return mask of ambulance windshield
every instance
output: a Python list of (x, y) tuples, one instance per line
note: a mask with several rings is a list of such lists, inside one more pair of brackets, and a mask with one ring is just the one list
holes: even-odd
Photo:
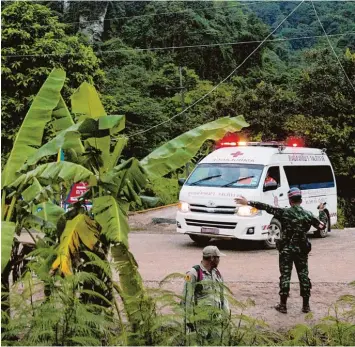
[(246, 164), (199, 164), (189, 178), (185, 185), (190, 186), (220, 187), (232, 187), (253, 189), (258, 187), (261, 175), (264, 168), (264, 165)]

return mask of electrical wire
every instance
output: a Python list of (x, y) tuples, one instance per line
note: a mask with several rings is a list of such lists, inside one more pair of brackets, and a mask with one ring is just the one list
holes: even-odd
[[(267, 42), (281, 42), (286, 41), (301, 40), (313, 38), (321, 38), (326, 36), (324, 35), (309, 35), (305, 36), (286, 38), (277, 38), (264, 41), (265, 40), (238, 41), (240, 42), (213, 43), (211, 44), (190, 45), (180, 46), (160, 47), (144, 48), (132, 48), (126, 49), (126, 48), (115, 50), (108, 50), (93, 52), (98, 55), (108, 54), (122, 52), (136, 51), (141, 52), (148, 51), (171, 50), (182, 49), (197, 48), (201, 47), (202, 48), (222, 46), (231, 45), (240, 45), (256, 43)], [(78, 55), (83, 54), (79, 52), (68, 52), (66, 53), (30, 54), (20, 55), (13, 54), (7, 55), (2, 55), (2, 57), (7, 58), (35, 57), (55, 56)], [(345, 32), (345, 33), (326, 35), (333, 37), (344, 36), (350, 34), (355, 34), (355, 32)]]
[(302, 0), (285, 18), (281, 21), (273, 31), (269, 33), (259, 45), (240, 63), (231, 73), (215, 86), (207, 93), (186, 108), (185, 109), (166, 120), (148, 128), (129, 135), (128, 138), (130, 138), (140, 134), (142, 134), (160, 126), (171, 121), (177, 117), (181, 115), (190, 109), (203, 100), (227, 80), (253, 55), (263, 44), (292, 14), (302, 5), (305, 0)]
[(314, 12), (320, 25), (331, 48), (335, 56), (349, 83), (354, 91), (355, 93), (355, 88), (345, 70), (333, 46), (330, 41), (328, 36), (326, 32), (322, 23), (323, 22), (321, 22), (315, 7), (313, 1), (311, 0), (312, 5), (314, 10)]

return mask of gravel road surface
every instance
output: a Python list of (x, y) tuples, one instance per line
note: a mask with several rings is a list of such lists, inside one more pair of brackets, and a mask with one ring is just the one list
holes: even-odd
[[(301, 313), (301, 305), (302, 299), (299, 295), (299, 284), (295, 269), (293, 270), (290, 296), (287, 315), (280, 314), (272, 308), (278, 300), (278, 281), (279, 275), (277, 250), (264, 250), (261, 244), (253, 242), (216, 241), (212, 243), (218, 246), (227, 256), (221, 259), (220, 270), (225, 280), (237, 299), (243, 301), (249, 298), (255, 301), (255, 306), (248, 309), (245, 313), (264, 320), (274, 328), (285, 329), (305, 321), (305, 315)], [(344, 294), (355, 294), (355, 288), (348, 284), (355, 280), (355, 228), (340, 230), (333, 230), (326, 239), (311, 238), (313, 248), (309, 258), (310, 276), (313, 285), (311, 301), (311, 305), (314, 316), (313, 322), (327, 314), (329, 306)], [(184, 273), (193, 265), (198, 264), (201, 258), (202, 247), (192, 242), (188, 236), (175, 233), (173, 226), (156, 226), (149, 230), (132, 232), (130, 236), (130, 247), (139, 265), (140, 272), (145, 282), (151, 286), (155, 286), (167, 275), (176, 272)], [(182, 281), (175, 280), (167, 284), (167, 288), (180, 292), (183, 285)]]

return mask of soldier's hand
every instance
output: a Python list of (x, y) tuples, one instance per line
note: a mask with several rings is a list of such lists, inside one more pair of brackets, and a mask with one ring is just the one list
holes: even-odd
[(234, 199), (234, 200), (236, 204), (245, 205), (247, 205), (248, 201), (245, 197), (241, 196), (238, 197)]

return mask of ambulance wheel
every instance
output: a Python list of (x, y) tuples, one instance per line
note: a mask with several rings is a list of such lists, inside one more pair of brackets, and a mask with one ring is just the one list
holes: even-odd
[(189, 237), (196, 243), (200, 245), (207, 245), (211, 239), (211, 238), (204, 236), (197, 235), (191, 234), (189, 234)]
[(316, 230), (314, 233), (315, 236), (319, 238), (324, 238), (328, 236), (328, 230), (329, 232), (331, 228), (330, 224), (330, 220), (329, 215), (327, 211), (325, 211), (326, 213), (327, 218), (326, 225), (327, 225), (325, 229), (323, 230)]
[(269, 230), (267, 237), (267, 238), (264, 242), (265, 248), (270, 249), (275, 249), (276, 247), (276, 239), (279, 239), (281, 236), (281, 228), (282, 230), (281, 223), (275, 218), (271, 220), (268, 230)]

